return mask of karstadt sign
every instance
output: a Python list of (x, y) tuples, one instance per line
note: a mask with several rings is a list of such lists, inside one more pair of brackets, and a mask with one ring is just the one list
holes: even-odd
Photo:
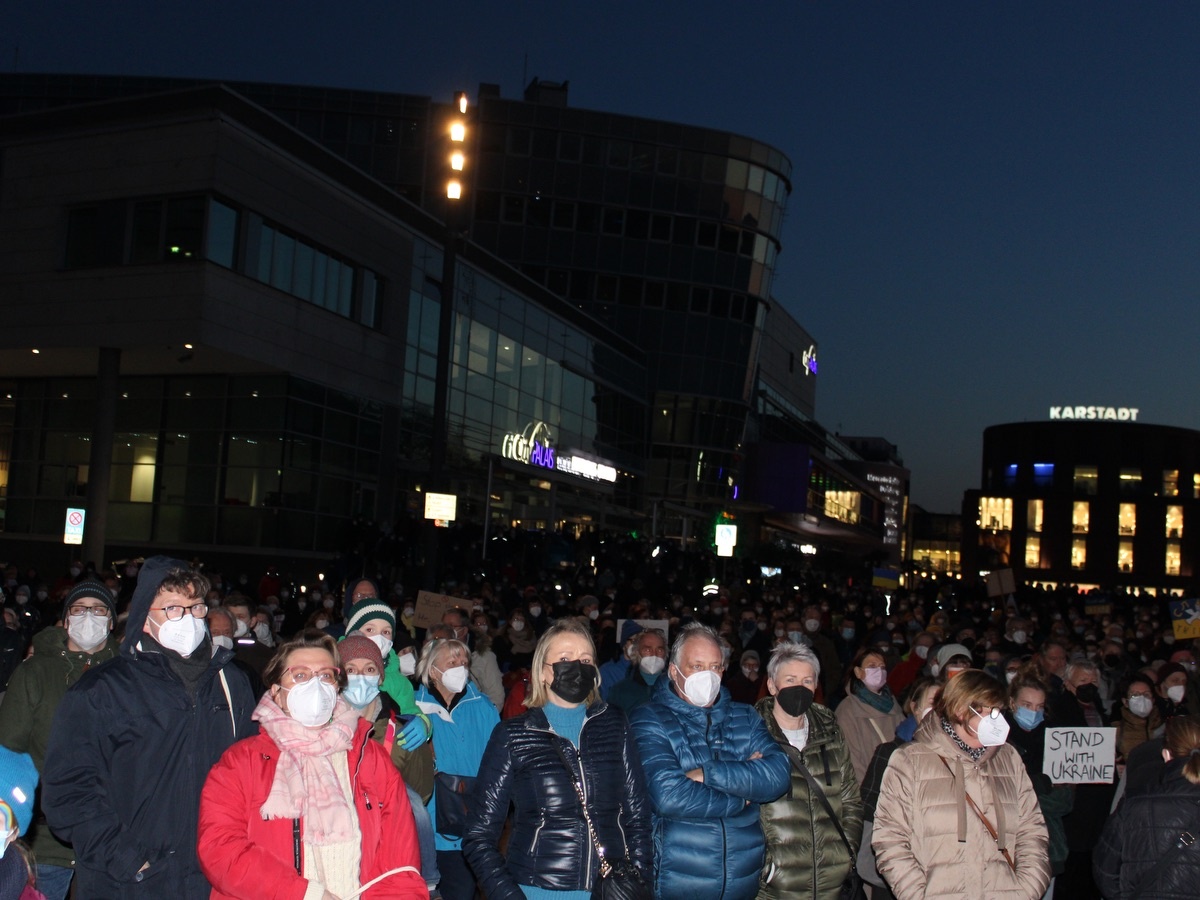
[(1059, 419), (1070, 420), (1099, 420), (1136, 421), (1140, 408), (1113, 407), (1103, 406), (1051, 406), (1049, 418), (1053, 420)]

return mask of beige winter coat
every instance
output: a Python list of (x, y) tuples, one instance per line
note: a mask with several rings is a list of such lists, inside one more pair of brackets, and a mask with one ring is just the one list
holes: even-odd
[(894, 702), (890, 712), (881, 712), (852, 694), (843, 699), (835, 711), (837, 723), (842, 732), (849, 750), (852, 764), (859, 784), (864, 783), (866, 773), (877, 746), (895, 739), (895, 728), (905, 719), (899, 703)]
[[(899, 900), (922, 900), (926, 898), (987, 898), (991, 900), (1035, 900), (1044, 894), (1051, 876), (1046, 828), (1036, 795), (1017, 751), (1007, 744), (989, 749), (977, 764), (973, 762), (942, 729), (937, 713), (929, 713), (918, 729), (913, 742), (895, 751), (883, 779), (872, 839), (878, 868)], [(965, 803), (964, 788), (998, 831), (998, 840), (993, 840), (974, 811)], [(1007, 847), (1017, 867), (1014, 874), (998, 848)]]

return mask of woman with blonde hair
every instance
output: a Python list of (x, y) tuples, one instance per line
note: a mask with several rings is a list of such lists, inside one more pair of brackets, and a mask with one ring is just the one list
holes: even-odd
[[(480, 766), (476, 790), (470, 799), (470, 822), (462, 846), (487, 896), (501, 900), (587, 898), (607, 864), (625, 860), (640, 873), (647, 889), (653, 881), (653, 852), (650, 815), (640, 760), (623, 712), (600, 698), (595, 646), (587, 627), (573, 619), (562, 619), (546, 631), (533, 652), (527, 713), (505, 720), (494, 730)], [(511, 803), (513, 810), (506, 855), (501, 853), (499, 844)]]
[(898, 900), (922, 898), (981, 898), (1012, 900), (1035, 900), (1043, 895), (1050, 881), (1047, 831), (1036, 796), (1017, 750), (1005, 743), (1010, 729), (1002, 713), (1006, 705), (1006, 687), (984, 671), (967, 670), (947, 682), (917, 729), (913, 741), (895, 751), (883, 779), (874, 822), (873, 845), (879, 871)]
[(1107, 823), (1093, 857), (1093, 872), (1097, 885), (1106, 898), (1160, 898), (1195, 897), (1200, 879), (1200, 853), (1191, 846), (1200, 836), (1200, 716), (1189, 715), (1172, 718), (1167, 724), (1162, 755), (1165, 765), (1159, 782), (1148, 790), (1125, 798)]

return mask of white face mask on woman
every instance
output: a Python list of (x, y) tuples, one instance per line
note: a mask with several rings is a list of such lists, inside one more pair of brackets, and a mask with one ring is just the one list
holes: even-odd
[(308, 727), (324, 726), (330, 719), (337, 701), (338, 691), (335, 685), (326, 683), (314, 677), (301, 684), (289, 688), (280, 688), (288, 693), (287, 710), (290, 716), (299, 723)]
[(456, 694), (460, 692), (465, 688), (469, 676), (469, 672), (466, 666), (456, 666), (447, 670), (441, 671), (441, 680), (444, 687), (452, 693)]
[(1009, 726), (1007, 720), (1000, 714), (999, 710), (994, 709), (990, 715), (985, 717), (972, 708), (970, 711), (981, 717), (976, 733), (981, 745), (985, 747), (998, 746), (1004, 744), (1009, 732)]

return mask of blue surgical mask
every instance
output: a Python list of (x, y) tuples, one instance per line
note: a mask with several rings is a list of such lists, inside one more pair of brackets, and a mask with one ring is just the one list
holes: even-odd
[(1020, 727), (1026, 731), (1030, 731), (1039, 726), (1044, 721), (1044, 713), (1041, 711), (1035, 711), (1025, 707), (1018, 706), (1014, 712), (1014, 716), (1015, 720)]
[(380, 692), (378, 676), (362, 674), (349, 674), (347, 678), (347, 685), (342, 694), (348, 702), (356, 708), (360, 709), (364, 708), (374, 700)]

